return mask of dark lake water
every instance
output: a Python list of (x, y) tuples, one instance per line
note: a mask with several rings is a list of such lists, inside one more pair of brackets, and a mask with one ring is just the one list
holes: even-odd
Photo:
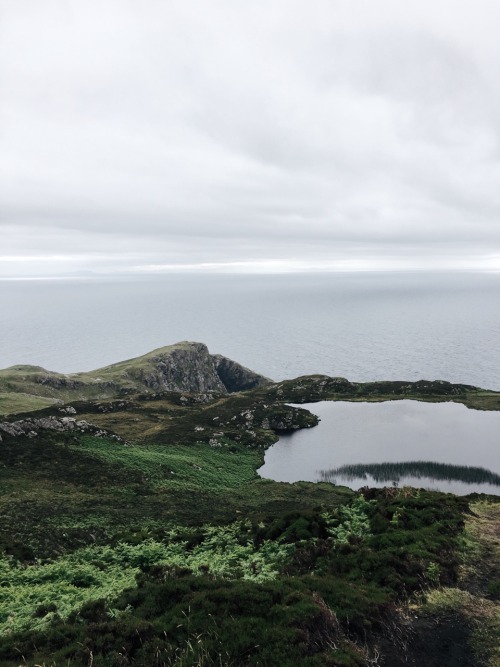
[(406, 400), (377, 403), (327, 402), (301, 405), (321, 418), (319, 426), (283, 436), (266, 453), (264, 466), (258, 471), (261, 477), (287, 482), (304, 481), (326, 481), (356, 489), (361, 487), (408, 486), (438, 490), (462, 495), (478, 492), (500, 495), (500, 412), (473, 411), (458, 403), (428, 403)]

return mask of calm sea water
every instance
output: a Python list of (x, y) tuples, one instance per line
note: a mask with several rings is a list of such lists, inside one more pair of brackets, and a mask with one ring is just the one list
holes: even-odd
[(464, 495), (474, 492), (500, 495), (500, 412), (492, 412), (471, 410), (460, 404), (442, 403), (437, 404), (406, 400), (377, 403), (325, 402), (302, 405), (321, 418), (319, 426), (284, 436), (266, 452), (264, 465), (258, 472), (263, 477), (285, 482), (306, 481), (326, 481), (356, 489), (361, 487), (404, 486), (427, 488)]
[(352, 274), (278, 275), (274, 276), (172, 275), (154, 279), (0, 282), (0, 369), (16, 363), (31, 363), (62, 372), (83, 371), (142, 354), (153, 349), (182, 340), (204, 341), (212, 352), (224, 354), (276, 380), (311, 373), (322, 373), (360, 381), (383, 379), (442, 379), (500, 390), (500, 274), (356, 273)]

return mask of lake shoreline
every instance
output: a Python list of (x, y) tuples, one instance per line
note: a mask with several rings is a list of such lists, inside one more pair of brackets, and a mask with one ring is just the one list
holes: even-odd
[(497, 453), (497, 434), (500, 430), (500, 412), (471, 410), (457, 402), (403, 400), (399, 401), (325, 401), (299, 405), (319, 416), (320, 424), (312, 430), (280, 435), (280, 440), (266, 451), (264, 464), (258, 471), (259, 476), (283, 482), (328, 482), (356, 490), (361, 487), (410, 486), (466, 495), (477, 493), (500, 495), (500, 464)]

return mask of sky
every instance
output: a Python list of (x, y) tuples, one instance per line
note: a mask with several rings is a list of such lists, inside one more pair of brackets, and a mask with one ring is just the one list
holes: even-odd
[(176, 271), (271, 272), (406, 269), (455, 269), (500, 271), (500, 3), (496, 0), (251, 0), (0, 0), (0, 278), (142, 275)]

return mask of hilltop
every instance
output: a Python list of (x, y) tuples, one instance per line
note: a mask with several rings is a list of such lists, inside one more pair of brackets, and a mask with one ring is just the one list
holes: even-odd
[(142, 392), (180, 391), (223, 394), (250, 389), (268, 384), (270, 380), (221, 355), (210, 355), (206, 344), (184, 341), (176, 344), (159, 348), (139, 357), (123, 361), (88, 372), (64, 374), (47, 370), (39, 366), (27, 365), (15, 365), (0, 371), (0, 415), (40, 408), (54, 403), (75, 400), (100, 399)]

